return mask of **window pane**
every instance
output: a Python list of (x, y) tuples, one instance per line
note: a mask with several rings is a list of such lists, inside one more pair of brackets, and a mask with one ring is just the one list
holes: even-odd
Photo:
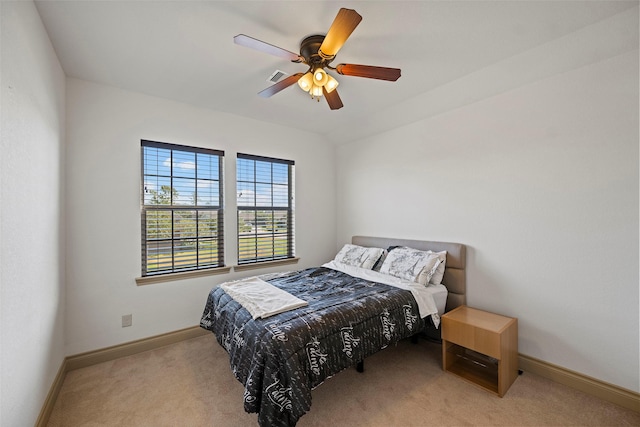
[(289, 252), (288, 249), (288, 245), (287, 238), (286, 234), (284, 235), (276, 235), (274, 239), (274, 257), (287, 257)]
[(173, 205), (187, 205), (191, 206), (195, 205), (195, 200), (196, 192), (195, 194), (196, 183), (195, 179), (174, 178), (173, 183), (174, 183), (173, 190)]
[(289, 192), (288, 185), (273, 185), (273, 206), (282, 207), (287, 207), (289, 203)]
[(257, 242), (258, 258), (273, 258), (273, 240), (271, 236), (258, 236)]
[(275, 163), (272, 165), (273, 169), (273, 184), (281, 184), (288, 185), (288, 165), (281, 163)]
[(244, 235), (251, 234), (255, 233), (257, 221), (256, 216), (256, 211), (238, 211), (238, 230), (240, 235)]
[(172, 250), (172, 245), (171, 241), (161, 241), (157, 242), (151, 242), (147, 243), (147, 272), (157, 272), (167, 270), (171, 270), (173, 265)]
[(171, 176), (170, 167), (171, 150), (156, 148), (158, 147), (144, 147), (143, 155), (144, 157), (144, 166), (145, 174), (167, 176)]
[(187, 239), (185, 240), (174, 240), (174, 269), (179, 270), (179, 269), (190, 268), (197, 266), (197, 262), (196, 239)]
[(255, 187), (253, 183), (243, 183), (237, 182), (237, 206), (255, 206)]
[(272, 206), (272, 186), (269, 184), (256, 184), (256, 192), (255, 196), (256, 202), (256, 206), (264, 207), (268, 207)]
[(166, 177), (149, 175), (144, 175), (144, 205), (171, 205), (171, 181), (170, 177)]
[(147, 211), (146, 216), (146, 232), (147, 240), (170, 239), (172, 231), (172, 211)]
[(207, 239), (203, 240), (198, 240), (198, 257), (200, 266), (207, 265), (215, 265), (218, 261), (218, 241), (213, 239)]
[(173, 176), (176, 177), (191, 178), (195, 178), (196, 165), (195, 160), (195, 153), (182, 151), (173, 150)]
[(256, 239), (252, 237), (248, 238), (240, 237), (238, 246), (239, 254), (239, 261), (243, 261), (255, 259), (256, 255)]
[(219, 204), (220, 193), (219, 192), (219, 185), (217, 181), (209, 180), (197, 179), (197, 206), (218, 206)]
[(288, 211), (274, 211), (273, 219), (274, 223), (274, 232), (281, 233), (286, 233), (288, 229)]
[(202, 211), (198, 213), (198, 238), (213, 237), (217, 236), (218, 230), (218, 211)]
[(217, 180), (219, 179), (219, 160), (218, 156), (213, 156), (200, 153), (196, 153), (197, 177), (198, 179)]
[(252, 160), (237, 158), (237, 181), (254, 182), (254, 166), (255, 162)]
[(174, 238), (176, 239), (195, 238), (197, 231), (196, 215), (196, 211), (187, 211), (176, 210), (174, 213)]
[(273, 211), (256, 211), (257, 219), (257, 233), (269, 232), (273, 231)]
[(272, 183), (271, 174), (271, 163), (262, 161), (256, 161), (256, 176), (255, 181), (261, 183)]

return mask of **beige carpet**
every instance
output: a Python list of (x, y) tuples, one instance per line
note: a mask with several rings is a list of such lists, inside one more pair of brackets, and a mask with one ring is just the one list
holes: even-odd
[[(527, 372), (520, 376), (504, 397), (500, 398), (441, 370), (441, 346), (421, 339), (417, 345), (406, 341), (382, 351), (366, 360), (364, 374), (359, 374), (353, 369), (344, 370), (314, 390), (311, 411), (301, 418), (299, 426), (640, 426), (640, 414), (601, 400)], [(212, 334), (136, 355), (69, 372), (64, 383), (49, 422), (48, 427), (75, 426), (257, 426), (257, 415), (245, 413), (242, 406), (243, 387), (231, 374), (227, 353), (217, 344)]]

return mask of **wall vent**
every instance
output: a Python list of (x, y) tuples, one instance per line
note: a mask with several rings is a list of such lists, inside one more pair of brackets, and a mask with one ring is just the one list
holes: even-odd
[(279, 81), (284, 77), (288, 75), (284, 72), (280, 70), (276, 70), (275, 72), (271, 74), (271, 76), (266, 80), (273, 83), (275, 83)]

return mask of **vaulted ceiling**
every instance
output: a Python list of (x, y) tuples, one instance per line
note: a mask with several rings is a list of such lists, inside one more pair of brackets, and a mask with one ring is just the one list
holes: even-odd
[[(545, 77), (638, 48), (638, 2), (596, 1), (142, 1), (47, 1), (35, 2), (66, 75), (90, 81), (321, 134), (330, 142), (342, 143), (450, 110)], [(402, 76), (396, 83), (336, 74), (344, 108), (331, 112), (323, 98), (318, 104), (295, 85), (267, 99), (256, 94), (273, 83), (266, 81), (277, 69), (288, 74), (306, 71), (306, 66), (233, 44), (233, 36), (242, 33), (297, 53), (301, 39), (311, 34), (325, 34), (341, 6), (354, 9), (364, 18), (339, 52), (334, 63), (350, 63), (402, 68)]]

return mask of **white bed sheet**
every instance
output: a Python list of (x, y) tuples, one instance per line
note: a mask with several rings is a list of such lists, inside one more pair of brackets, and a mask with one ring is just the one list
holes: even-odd
[[(417, 283), (387, 275), (376, 271), (347, 265), (334, 260), (321, 266), (344, 272), (355, 277), (386, 284), (410, 291), (416, 300), (422, 319), (430, 315), (435, 327), (439, 328), (440, 316), (444, 311), (444, 306), (446, 303), (446, 287), (439, 285), (433, 285), (425, 286)], [(436, 302), (436, 298), (440, 301), (440, 305)], [(445, 303), (442, 304), (443, 298)], [(445, 293), (443, 297), (443, 289)]]
[(437, 285), (433, 284), (429, 284), (426, 288), (429, 293), (431, 293), (436, 304), (438, 310), (438, 314), (443, 315), (445, 310), (447, 301), (448, 291), (445, 285), (439, 284)]

